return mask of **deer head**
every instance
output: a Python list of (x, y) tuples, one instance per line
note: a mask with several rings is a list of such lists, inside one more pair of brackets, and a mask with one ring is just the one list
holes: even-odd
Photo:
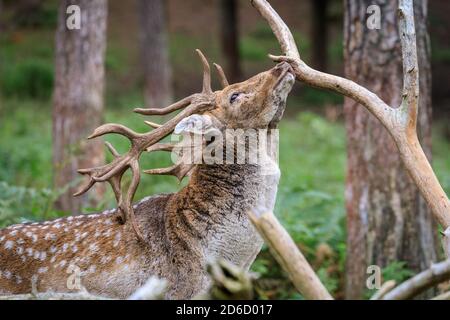
[[(282, 62), (270, 70), (259, 74), (243, 82), (229, 85), (222, 68), (218, 65), (214, 64), (219, 74), (223, 89), (213, 92), (211, 88), (211, 80), (209, 63), (201, 51), (196, 50), (203, 65), (203, 87), (201, 92), (187, 97), (165, 108), (135, 109), (135, 112), (145, 115), (165, 115), (180, 109), (185, 108), (174, 117), (162, 125), (146, 121), (155, 130), (143, 134), (135, 132), (126, 127), (119, 124), (105, 124), (96, 129), (89, 139), (112, 133), (123, 135), (131, 141), (131, 148), (126, 154), (120, 155), (109, 142), (106, 145), (115, 158), (111, 163), (98, 167), (86, 169), (80, 169), (79, 173), (90, 176), (88, 182), (76, 195), (81, 195), (91, 188), (95, 183), (108, 181), (114, 191), (123, 223), (129, 218), (139, 239), (144, 240), (135, 221), (132, 204), (134, 195), (140, 180), (140, 171), (138, 161), (142, 152), (163, 151), (171, 151), (176, 147), (172, 144), (158, 142), (174, 131), (178, 133), (194, 133), (198, 129), (217, 128), (221, 130), (228, 128), (234, 129), (239, 128), (266, 128), (276, 126), (283, 113), (287, 96), (290, 91), (295, 80), (289, 63)], [(175, 175), (180, 181), (192, 169), (193, 165), (180, 162), (168, 168), (154, 169), (143, 171), (148, 174)], [(132, 172), (132, 181), (125, 195), (123, 195), (121, 183), (122, 176), (130, 168)]]

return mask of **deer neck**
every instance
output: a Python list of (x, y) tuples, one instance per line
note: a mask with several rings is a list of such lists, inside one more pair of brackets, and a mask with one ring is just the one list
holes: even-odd
[(170, 228), (177, 229), (177, 237), (182, 234), (190, 239), (194, 238), (206, 261), (210, 259), (224, 258), (238, 266), (248, 269), (262, 247), (262, 240), (247, 217), (247, 212), (256, 207), (264, 207), (270, 211), (274, 208), (279, 177), (279, 171), (276, 159), (276, 150), (278, 146), (277, 140), (275, 145), (266, 152), (266, 157), (258, 164), (233, 164), (197, 165), (192, 173), (189, 184), (172, 198), (169, 211), (168, 223)]

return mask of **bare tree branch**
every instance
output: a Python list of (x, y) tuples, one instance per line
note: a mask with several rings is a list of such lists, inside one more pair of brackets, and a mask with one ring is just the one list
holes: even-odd
[(432, 300), (450, 300), (450, 291), (443, 293), (431, 299)]
[[(318, 71), (309, 67), (301, 59), (294, 41), (292, 34), (287, 26), (266, 0), (251, 0), (252, 5), (259, 11), (263, 18), (267, 21), (278, 40), (285, 56), (270, 56), (273, 60), (289, 62), (293, 68), (298, 80), (319, 88), (328, 89), (351, 98), (368, 109), (384, 126), (392, 136), (398, 148), (404, 164), (431, 210), (436, 220), (446, 229), (450, 227), (450, 202), (428, 161), (420, 145), (417, 135), (415, 125), (417, 114), (418, 84), (418, 73), (412, 0), (404, 0), (400, 1), (401, 22), (399, 27), (402, 35), (402, 51), (405, 59), (404, 64), (405, 81), (403, 94), (405, 103), (403, 107), (392, 107), (388, 105), (372, 92), (350, 80)], [(449, 248), (445, 253), (450, 254)]]
[(396, 283), (394, 280), (390, 280), (383, 283), (383, 284), (379, 290), (369, 299), (372, 300), (379, 300), (384, 297), (387, 293), (395, 287)]
[(419, 75), (417, 54), (413, 4), (411, 0), (400, 0), (398, 9), (400, 38), (402, 49), (403, 73), (404, 77), (403, 86), (402, 112), (407, 115), (408, 125), (407, 123), (408, 129), (415, 131), (417, 118), (419, 94)]
[(307, 299), (320, 300), (328, 300), (333, 299), (314, 271), (287, 232), (272, 213), (264, 211), (264, 209), (258, 209), (248, 213), (250, 219), (269, 247), (272, 253), (278, 262), (288, 274), (297, 290)]

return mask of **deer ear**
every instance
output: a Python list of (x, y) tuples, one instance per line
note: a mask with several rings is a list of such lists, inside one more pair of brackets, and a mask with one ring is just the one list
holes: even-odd
[(177, 124), (174, 130), (174, 134), (192, 133), (197, 134), (205, 134), (213, 125), (211, 117), (207, 115), (194, 114), (183, 119)]

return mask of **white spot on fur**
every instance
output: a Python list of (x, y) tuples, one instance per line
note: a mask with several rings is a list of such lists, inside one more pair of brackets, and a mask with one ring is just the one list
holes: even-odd
[(14, 245), (14, 242), (10, 240), (6, 241), (6, 242), (4, 246), (5, 249), (12, 249)]
[(124, 258), (119, 256), (119, 257), (116, 258), (116, 262), (117, 264), (121, 264), (123, 262)]
[(45, 240), (55, 240), (57, 238), (55, 234), (51, 233), (47, 233), (45, 236)]
[(38, 269), (38, 273), (43, 273), (47, 272), (48, 268), (49, 267), (41, 267)]

